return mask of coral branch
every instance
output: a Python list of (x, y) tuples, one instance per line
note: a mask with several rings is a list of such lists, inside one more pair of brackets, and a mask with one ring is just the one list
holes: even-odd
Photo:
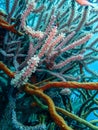
[(44, 34), (44, 33), (40, 31), (36, 31), (31, 28), (30, 26), (26, 26), (26, 22), (25, 22), (27, 17), (30, 13), (32, 11), (35, 9), (35, 5), (36, 5), (35, 1), (31, 0), (33, 1), (28, 2), (27, 7), (23, 14), (22, 13), (21, 24), (22, 28), (26, 31), (27, 34), (33, 36), (31, 37), (42, 38)]

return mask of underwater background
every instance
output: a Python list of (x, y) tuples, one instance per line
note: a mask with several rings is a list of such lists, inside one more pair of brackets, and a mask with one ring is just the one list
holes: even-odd
[(0, 3), (0, 130), (67, 130), (98, 130), (98, 0), (31, 0), (1, 0)]

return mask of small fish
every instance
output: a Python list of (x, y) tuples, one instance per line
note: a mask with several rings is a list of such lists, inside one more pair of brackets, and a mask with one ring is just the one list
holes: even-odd
[(94, 7), (95, 5), (95, 4), (90, 2), (86, 0), (76, 0), (77, 3), (84, 6), (90, 6)]

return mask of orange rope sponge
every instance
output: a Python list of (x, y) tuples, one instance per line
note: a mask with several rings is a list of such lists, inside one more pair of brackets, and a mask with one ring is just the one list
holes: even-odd
[(6, 65), (1, 62), (0, 63), (0, 70), (3, 70), (9, 77), (14, 78), (14, 73), (10, 71)]
[(66, 81), (68, 82), (50, 82), (47, 84), (39, 88), (40, 90), (44, 91), (50, 88), (56, 87), (59, 88), (81, 88), (91, 90), (98, 90), (98, 82), (83, 82), (83, 83), (71, 81)]
[(63, 118), (59, 115), (58, 114), (56, 111), (55, 106), (52, 100), (48, 95), (44, 94), (41, 90), (36, 90), (38, 89), (34, 90), (33, 89), (26, 86), (25, 85), (24, 90), (25, 92), (31, 95), (33, 94), (38, 96), (44, 99), (46, 102), (48, 106), (49, 111), (52, 118), (55, 122), (60, 128), (62, 130), (72, 130), (65, 122)]
[(12, 25), (11, 25), (1, 17), (0, 18), (0, 27), (1, 27), (16, 34), (23, 35), (22, 33), (17, 31), (15, 28), (16, 24)]

